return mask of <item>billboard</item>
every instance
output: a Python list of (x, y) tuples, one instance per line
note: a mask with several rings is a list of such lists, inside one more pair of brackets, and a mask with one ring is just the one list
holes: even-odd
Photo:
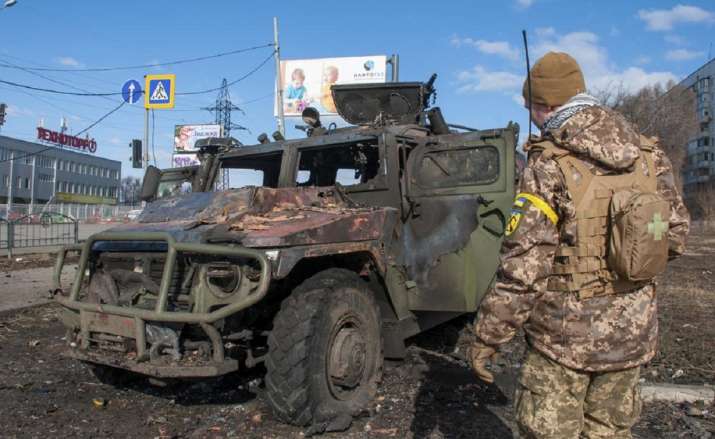
[(181, 167), (185, 167), (197, 165), (200, 165), (200, 162), (198, 158), (196, 153), (176, 153), (172, 155), (172, 167), (174, 168)]
[(303, 109), (309, 106), (316, 108), (323, 115), (333, 115), (337, 114), (330, 90), (331, 84), (373, 83), (386, 81), (386, 73), (387, 57), (383, 55), (376, 56), (348, 57), (296, 60), (282, 60), (280, 64), (280, 85), (283, 92), (283, 110), (285, 116), (300, 116)]
[(175, 125), (174, 142), (174, 150), (178, 152), (187, 152), (196, 151), (195, 146), (195, 142), (200, 139), (211, 137), (222, 137), (222, 132), (221, 125), (217, 124), (200, 124), (196, 125)]

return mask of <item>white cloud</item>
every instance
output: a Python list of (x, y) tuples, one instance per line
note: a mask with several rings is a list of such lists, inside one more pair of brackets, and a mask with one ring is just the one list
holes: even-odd
[(598, 90), (616, 86), (622, 87), (627, 91), (634, 92), (645, 86), (672, 80), (677, 81), (677, 76), (670, 72), (649, 72), (634, 66), (623, 69), (619, 69), (609, 58), (608, 51), (600, 45), (598, 36), (591, 32), (576, 32), (560, 35), (554, 32), (545, 34), (538, 38), (534, 48), (536, 57), (541, 56), (549, 51), (555, 51), (566, 52), (575, 58), (583, 70), (588, 88), (592, 90)]
[(556, 33), (555, 29), (552, 27), (540, 27), (535, 29), (536, 36), (539, 37), (547, 37), (555, 35)]
[(70, 57), (59, 57), (57, 60), (61, 65), (75, 67), (81, 66), (81, 63), (74, 58)]
[[(600, 44), (598, 36), (591, 32), (574, 32), (561, 35), (552, 28), (536, 29), (536, 37), (532, 47), (533, 59), (537, 59), (550, 51), (566, 52), (576, 59), (584, 73), (588, 90), (597, 91), (617, 87), (629, 92), (635, 92), (646, 86), (678, 80), (676, 75), (668, 71), (649, 71), (640, 66), (650, 62), (651, 58), (644, 56), (638, 57), (631, 66), (619, 67), (610, 59), (608, 51)], [(520, 93), (525, 75), (519, 70), (491, 70), (481, 65), (477, 65), (471, 69), (457, 72), (457, 93), (500, 92), (512, 98), (517, 104), (521, 104)]]
[(122, 144), (122, 141), (116, 136), (109, 139), (109, 143), (114, 145), (118, 145)]
[(647, 56), (643, 55), (641, 55), (635, 59), (635, 63), (639, 65), (643, 65), (647, 64), (651, 62), (651, 58)]
[(523, 94), (516, 94), (516, 93), (511, 96), (512, 99), (518, 106), (523, 107), (524, 107), (525, 103), (525, 101), (522, 95)]
[(533, 5), (533, 4), (535, 0), (516, 0), (516, 3), (518, 7), (523, 8), (527, 8)]
[(518, 75), (507, 71), (490, 71), (480, 65), (478, 65), (471, 69), (458, 72), (457, 76), (457, 80), (460, 85), (457, 91), (460, 93), (469, 93), (485, 91), (491, 91), (512, 92), (522, 86), (523, 79), (522, 75)]
[(715, 22), (715, 14), (699, 7), (679, 4), (670, 9), (638, 10), (638, 17), (645, 22), (648, 30), (657, 31), (667, 31), (672, 29), (676, 24), (685, 23), (710, 23)]
[(668, 43), (676, 45), (682, 45), (686, 42), (684, 38), (678, 35), (674, 34), (669, 34), (664, 37), (664, 40)]
[(685, 49), (668, 50), (665, 55), (665, 59), (672, 61), (684, 61), (702, 57), (705, 55), (705, 51), (693, 51)]
[(609, 76), (599, 78), (593, 83), (595, 89), (606, 87), (617, 84), (622, 84), (624, 88), (629, 91), (634, 92), (644, 87), (656, 84), (664, 84), (670, 81), (678, 81), (678, 77), (671, 72), (648, 72), (638, 67), (630, 67), (621, 72), (616, 72)]
[(515, 61), (519, 59), (519, 51), (513, 47), (506, 41), (490, 41), (481, 39), (477, 40), (470, 38), (461, 38), (455, 35), (450, 40), (451, 44), (456, 47), (467, 46), (475, 48), (479, 51), (486, 54), (500, 56)]

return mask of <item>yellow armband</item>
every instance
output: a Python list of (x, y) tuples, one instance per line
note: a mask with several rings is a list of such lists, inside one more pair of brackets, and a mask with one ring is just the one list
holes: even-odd
[(546, 215), (546, 216), (554, 225), (558, 224), (559, 218), (555, 211), (551, 207), (550, 205), (540, 198), (534, 195), (526, 193), (521, 193), (516, 196), (515, 203), (516, 206), (521, 207), (528, 201), (535, 207), (539, 210)]

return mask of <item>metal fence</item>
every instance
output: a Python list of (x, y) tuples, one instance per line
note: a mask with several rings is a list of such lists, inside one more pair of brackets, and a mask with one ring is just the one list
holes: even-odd
[(10, 227), (8, 221), (4, 218), (0, 217), (0, 249), (8, 248)]
[(43, 212), (35, 214), (24, 215), (11, 220), (0, 218), (0, 249), (7, 249), (8, 256), (12, 257), (13, 249), (64, 245), (77, 243), (79, 238), (79, 221), (73, 217), (56, 212)]
[(53, 203), (51, 204), (37, 204), (33, 205), (25, 204), (12, 204), (12, 206), (4, 205), (0, 204), (0, 217), (4, 214), (4, 218), (11, 221), (27, 215), (49, 212), (54, 212), (69, 216), (82, 222), (121, 221), (125, 219), (130, 210), (142, 209), (140, 205), (135, 206), (119, 205), (98, 205), (63, 203)]

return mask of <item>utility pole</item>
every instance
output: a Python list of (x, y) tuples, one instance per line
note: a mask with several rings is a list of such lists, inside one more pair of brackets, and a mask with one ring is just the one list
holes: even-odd
[(276, 69), (276, 102), (278, 131), (285, 137), (285, 120), (283, 108), (283, 91), (281, 81), (280, 56), (280, 48), (278, 34), (278, 17), (273, 17), (275, 61)]
[(8, 188), (8, 196), (6, 204), (6, 214), (5, 218), (9, 219), (13, 208), (13, 199), (14, 195), (13, 191), (15, 183), (14, 179), (15, 151), (10, 149), (10, 159), (9, 163), (10, 165), (9, 176), (10, 180)]
[(147, 107), (145, 110), (144, 131), (143, 154), (143, 169), (147, 169), (149, 161), (149, 110)]
[(399, 55), (394, 53), (388, 61), (391, 65), (392, 69), (392, 73), (391, 78), (392, 82), (398, 82), (399, 80)]

